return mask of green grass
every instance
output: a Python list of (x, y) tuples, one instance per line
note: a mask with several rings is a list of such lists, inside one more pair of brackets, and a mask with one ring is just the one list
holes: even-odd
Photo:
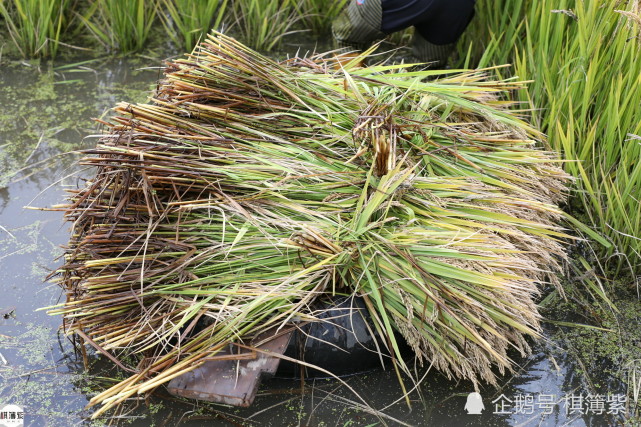
[(486, 46), (473, 45), (471, 52), (482, 52), (480, 66), (513, 62), (515, 75), (522, 79), (532, 80), (529, 91), (521, 93), (521, 99), (531, 108), (534, 121), (549, 137), (549, 144), (566, 158), (565, 169), (578, 179), (572, 205), (574, 212), (585, 217), (595, 230), (603, 234), (613, 245), (602, 248), (601, 254), (607, 265), (623, 271), (638, 271), (641, 267), (641, 155), (639, 110), (641, 103), (641, 73), (638, 1), (515, 0), (478, 1), (478, 15), (468, 40), (489, 40)]
[(144, 47), (155, 19), (157, 11), (156, 0), (98, 0), (93, 2), (87, 12), (79, 17), (88, 30), (105, 49), (111, 52), (116, 51), (124, 53), (135, 51), (139, 51)]
[(211, 28), (220, 29), (224, 17), (227, 10), (228, 0), (213, 0), (209, 1), (195, 0), (161, 0), (160, 4), (161, 8), (159, 15), (169, 35), (177, 46), (181, 46), (189, 53), (199, 41), (208, 33)]
[(5, 20), (0, 23), (6, 25), (10, 37), (17, 50), (23, 58), (40, 57), (54, 57), (57, 52), (61, 39), (69, 24), (70, 19), (67, 12), (72, 6), (72, 0), (0, 0), (0, 16)]
[(349, 0), (334, 0), (330, 1), (324, 0), (301, 0), (294, 3), (296, 10), (306, 29), (310, 29), (315, 36), (325, 36), (330, 32), (333, 21), (347, 4)]
[(239, 38), (248, 46), (257, 50), (267, 52), (272, 50), (280, 45), (284, 36), (290, 33), (295, 25), (302, 17), (294, 6), (294, 0), (234, 0), (233, 5), (233, 11), (235, 18), (234, 31), (239, 34)]

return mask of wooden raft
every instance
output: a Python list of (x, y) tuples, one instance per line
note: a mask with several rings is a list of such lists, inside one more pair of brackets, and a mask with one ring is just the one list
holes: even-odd
[[(182, 397), (215, 402), (244, 407), (250, 406), (255, 397), (262, 378), (272, 376), (276, 371), (280, 362), (280, 358), (272, 356), (256, 351), (244, 351), (240, 353), (233, 352), (228, 348), (216, 354), (215, 360), (207, 361), (201, 366), (170, 381), (167, 389), (171, 394)], [(288, 331), (277, 333), (272, 329), (256, 337), (252, 342), (252, 346), (260, 350), (282, 355), (286, 350), (293, 332)]]

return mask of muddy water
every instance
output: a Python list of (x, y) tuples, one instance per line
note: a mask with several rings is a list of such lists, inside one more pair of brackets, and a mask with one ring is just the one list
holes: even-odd
[[(122, 376), (109, 364), (92, 354), (90, 372), (85, 372), (82, 361), (69, 340), (59, 333), (60, 318), (47, 315), (41, 308), (55, 304), (64, 298), (56, 284), (43, 283), (43, 277), (58, 265), (56, 260), (69, 236), (60, 213), (26, 209), (25, 206), (50, 207), (63, 200), (64, 188), (80, 185), (83, 174), (74, 163), (78, 157), (70, 151), (92, 146), (95, 140), (86, 137), (97, 131), (90, 118), (104, 116), (107, 109), (118, 101), (144, 101), (158, 76), (157, 61), (145, 60), (134, 61), (113, 60), (71, 65), (61, 63), (52, 65), (13, 64), (0, 70), (0, 184), (0, 407), (10, 403), (24, 407), (26, 426), (100, 424), (110, 420), (86, 421), (90, 411), (83, 409), (90, 398)], [(536, 346), (533, 357), (517, 360), (521, 366), (516, 374), (503, 376), (499, 388), (485, 387), (480, 390), (484, 409), (478, 408), (481, 414), (467, 414), (464, 408), (473, 386), (465, 382), (456, 383), (429, 371), (422, 384), (411, 394), (412, 406), (408, 410), (394, 372), (380, 370), (344, 379), (360, 396), (335, 381), (319, 379), (305, 383), (286, 379), (275, 379), (264, 382), (253, 407), (243, 409), (176, 399), (161, 390), (146, 401), (131, 402), (119, 416), (121, 422), (138, 426), (209, 425), (336, 426), (395, 425), (404, 424), (422, 426), (605, 425), (616, 421), (617, 417), (595, 414), (601, 410), (613, 412), (614, 402), (594, 399), (592, 411), (585, 410), (588, 392), (566, 359), (566, 354), (552, 345)], [(580, 395), (584, 400), (580, 410), (577, 404)], [(613, 388), (610, 393), (622, 392)]]
[(137, 71), (138, 65), (115, 61), (107, 63), (95, 61), (70, 67), (65, 64), (17, 64), (3, 65), (0, 75), (0, 147), (0, 286), (0, 376), (0, 403), (15, 403), (25, 408), (27, 425), (70, 425), (83, 421), (82, 411), (87, 402), (82, 365), (69, 342), (58, 333), (60, 319), (48, 315), (39, 308), (56, 304), (61, 298), (60, 288), (52, 284), (43, 282), (43, 277), (58, 264), (55, 260), (61, 253), (60, 245), (68, 240), (68, 229), (62, 222), (60, 213), (29, 210), (24, 206), (48, 207), (62, 201), (64, 186), (76, 186), (79, 178), (67, 176), (78, 170), (74, 163), (77, 156), (69, 152), (94, 144), (86, 136), (96, 131), (91, 117), (99, 117), (118, 100), (144, 100), (158, 71)]

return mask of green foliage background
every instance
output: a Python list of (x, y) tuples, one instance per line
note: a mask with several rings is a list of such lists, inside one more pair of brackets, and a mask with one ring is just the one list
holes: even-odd
[(570, 211), (588, 223), (609, 241), (599, 249), (606, 268), (614, 268), (616, 273), (639, 271), (641, 246), (641, 161), (639, 106), (641, 102), (641, 63), (639, 59), (639, 5), (638, 1), (526, 0), (477, 1), (477, 15), (474, 23), (461, 42), (461, 53), (467, 57), (467, 64), (483, 66), (511, 63), (513, 67), (510, 72), (522, 79), (531, 80), (528, 90), (519, 93), (523, 106), (529, 108), (535, 123), (548, 137), (549, 144), (566, 159), (565, 169), (577, 179)]

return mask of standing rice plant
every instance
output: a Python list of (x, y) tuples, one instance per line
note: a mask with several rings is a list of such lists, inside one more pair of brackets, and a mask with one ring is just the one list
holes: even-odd
[(284, 36), (292, 33), (292, 27), (302, 18), (298, 14), (292, 0), (234, 0), (233, 5), (233, 11), (235, 18), (234, 28), (243, 42), (250, 47), (257, 50), (267, 52), (272, 50), (280, 45)]
[(159, 15), (169, 35), (177, 46), (183, 46), (186, 51), (191, 51), (198, 42), (209, 32), (211, 28), (220, 29), (224, 17), (227, 10), (227, 0), (215, 0), (211, 1), (191, 0), (163, 0), (159, 3), (162, 7)]
[[(404, 65), (353, 68), (366, 54), (339, 68), (331, 55), (291, 59), (280, 64), (221, 34), (213, 34), (188, 57), (170, 62), (151, 104), (121, 104), (96, 148), (87, 151), (82, 163), (98, 168), (85, 187), (71, 193), (69, 203), (61, 207), (74, 228), (58, 278), (68, 299), (50, 312), (65, 315), (67, 331), (78, 336), (132, 374), (129, 378), (93, 398), (89, 404), (104, 404), (93, 416), (195, 368), (225, 348), (246, 349), (252, 337), (272, 327), (316, 319), (309, 305), (322, 295), (359, 295), (365, 300), (384, 349), (393, 356), (396, 370), (411, 374), (397, 339), (400, 332), (421, 362), (426, 361), (451, 377), (496, 383), (494, 367), (501, 371), (512, 369), (508, 349), (528, 353), (527, 337), (541, 334), (535, 301), (538, 283), (559, 283), (555, 276), (565, 255), (560, 241), (568, 236), (556, 223), (563, 215), (555, 204), (564, 200), (566, 174), (557, 166), (552, 155), (535, 147), (542, 135), (510, 110), (509, 92), (521, 88), (523, 83), (491, 79), (487, 71), (407, 71)], [(194, 327), (202, 317), (211, 319), (203, 330)]]
[(639, 34), (641, 21), (638, 1), (611, 0), (598, 2), (578, 0), (503, 0), (499, 2), (480, 2), (476, 25), (487, 29), (489, 36), (488, 48), (481, 60), (481, 66), (509, 62), (515, 63), (515, 74), (522, 78), (534, 80), (529, 91), (520, 98), (532, 108), (534, 122), (548, 135), (551, 146), (569, 160), (563, 167), (577, 179), (578, 188), (571, 206), (610, 241), (600, 253), (611, 265), (632, 273), (640, 271), (641, 267), (641, 146), (640, 142), (641, 128), (638, 112), (641, 101), (641, 70)]
[(57, 52), (61, 39), (69, 23), (69, 11), (72, 4), (72, 0), (0, 0), (0, 15), (3, 19), (13, 43), (19, 52), (24, 58), (41, 57), (54, 57)]
[(349, 0), (334, 0), (330, 1), (324, 0), (303, 0), (295, 3), (296, 10), (305, 28), (310, 29), (315, 36), (321, 36), (330, 33), (332, 23), (336, 17), (340, 14), (347, 4)]
[(474, 60), (474, 65), (481, 67), (485, 64), (501, 64), (512, 63), (514, 59), (514, 48), (522, 42), (526, 25), (524, 17), (527, 13), (528, 8), (533, 6), (534, 2), (527, 0), (503, 0), (499, 8), (496, 4), (486, 0), (480, 0), (475, 3), (476, 15), (465, 32), (459, 45), (459, 57), (466, 58), (468, 62)]
[(157, 10), (156, 0), (149, 1), (141, 0), (98, 0), (93, 2), (88, 10), (84, 15), (80, 15), (80, 19), (97, 41), (104, 46), (106, 50), (111, 51), (127, 52), (138, 51), (144, 47), (155, 19)]

